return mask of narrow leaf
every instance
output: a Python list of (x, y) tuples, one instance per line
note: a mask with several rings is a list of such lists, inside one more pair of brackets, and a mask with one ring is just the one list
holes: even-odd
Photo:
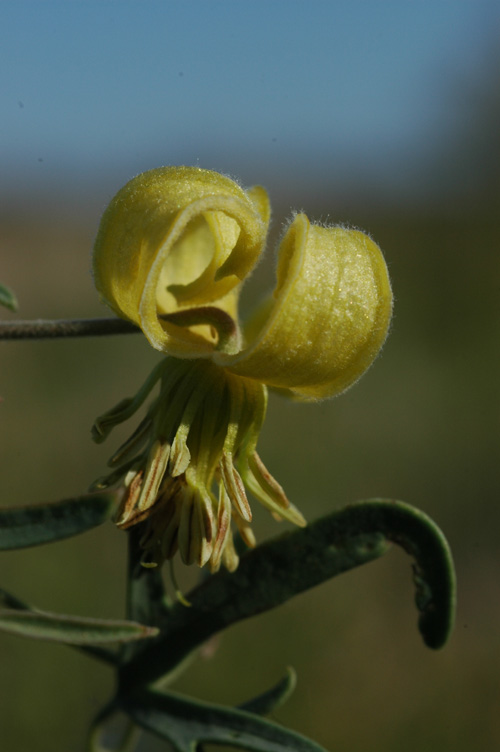
[[(93, 644), (94, 645), (72, 645), (72, 646), (92, 657), (111, 665), (116, 665), (118, 662), (118, 652), (112, 649)], [(16, 597), (4, 590), (0, 588), (0, 613), (2, 609), (13, 609), (26, 611), (39, 614), (40, 611), (30, 606)]]
[(49, 543), (79, 534), (99, 525), (110, 519), (119, 501), (121, 492), (117, 491), (112, 492), (108, 491), (64, 500), (44, 505), (0, 508), (0, 550), (9, 550)]
[(141, 624), (119, 620), (104, 620), (69, 616), (37, 611), (23, 611), (15, 609), (0, 609), (0, 629), (21, 636), (81, 646), (88, 646), (111, 643), (126, 643), (131, 641), (154, 637), (158, 634), (158, 630)]
[(273, 687), (265, 692), (254, 698), (241, 704), (238, 709), (259, 715), (267, 715), (285, 703), (295, 689), (296, 683), (296, 674), (293, 668), (288, 667), (286, 675)]
[(232, 573), (222, 570), (206, 579), (194, 590), (188, 594), (189, 608), (177, 603), (172, 608), (159, 640), (153, 645), (149, 646), (123, 669), (123, 675), (130, 686), (140, 683), (148, 684), (169, 673), (190, 653), (214, 634), (236, 622), (278, 606), (294, 596), (343, 572), (378, 558), (388, 550), (390, 545), (382, 534), (362, 534), (348, 526), (340, 511), (300, 529), (286, 533), (278, 538), (264, 543), (242, 556), (238, 569)]
[(176, 752), (194, 752), (201, 743), (219, 744), (259, 752), (326, 752), (319, 745), (298, 734), (269, 721), (243, 711), (192, 700), (169, 694), (162, 694), (152, 691), (146, 691), (140, 694), (122, 700), (122, 707), (138, 724), (170, 743)]
[(177, 603), (171, 610), (160, 639), (149, 645), (123, 669), (123, 678), (127, 685), (148, 684), (171, 672), (188, 654), (214, 634), (239, 621), (277, 606), (294, 596), (345, 571), (378, 558), (390, 548), (391, 541), (403, 547), (416, 561), (413, 572), (417, 590), (417, 606), (420, 612), (419, 627), (425, 642), (429, 647), (438, 648), (444, 644), (453, 626), (455, 607), (455, 578), (450, 551), (442, 532), (425, 514), (401, 502), (374, 499), (351, 505), (312, 523), (306, 527), (262, 544), (242, 557), (238, 569), (233, 573), (221, 571), (207, 579), (187, 596), (192, 607), (188, 609)]
[(6, 286), (0, 283), (0, 306), (5, 307), (14, 312), (18, 310), (18, 304), (16, 296), (13, 290)]
[(391, 541), (402, 547), (415, 561), (413, 568), (413, 578), (416, 589), (415, 603), (419, 612), (419, 629), (426, 645), (433, 649), (439, 649), (446, 643), (453, 629), (456, 605), (456, 580), (452, 555), (446, 539), (439, 527), (423, 512), (403, 502), (375, 499), (351, 505), (344, 510), (349, 514), (353, 525), (364, 532), (380, 531)]

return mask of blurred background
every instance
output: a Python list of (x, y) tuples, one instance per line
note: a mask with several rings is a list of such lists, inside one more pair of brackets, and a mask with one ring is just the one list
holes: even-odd
[[(189, 164), (217, 170), (269, 189), (274, 211), (269, 252), (245, 291), (244, 310), (274, 282), (274, 243), (294, 208), (304, 210), (311, 219), (351, 224), (369, 231), (385, 252), (396, 299), (392, 332), (381, 357), (362, 382), (338, 399), (318, 405), (293, 405), (272, 396), (259, 451), (265, 462), (309, 520), (354, 500), (378, 496), (402, 499), (428, 512), (445, 531), (455, 554), (459, 587), (457, 625), (449, 645), (436, 654), (424, 647), (417, 631), (409, 558), (396, 551), (221, 635), (214, 656), (197, 660), (175, 686), (181, 692), (221, 702), (238, 703), (275, 683), (291, 664), (300, 678), (294, 696), (273, 717), (332, 750), (459, 752), (496, 749), (500, 746), (499, 472), (499, 369), (500, 5), (493, 0), (338, 2), (287, 0), (159, 2), (18, 2), (0, 3), (0, 280), (18, 292), (21, 319), (106, 316), (91, 283), (90, 252), (102, 210), (116, 191), (134, 174), (164, 164)], [(121, 434), (96, 447), (88, 431), (95, 417), (137, 388), (159, 357), (139, 335), (96, 340), (0, 343), (0, 460), (3, 505), (34, 503), (80, 494), (102, 471)], [(109, 670), (66, 648), (0, 635), (0, 736), (4, 752), (84, 750), (87, 724), (114, 690)], [(0, 555), (0, 586), (44, 610), (103, 617), (123, 616), (126, 536), (108, 525), (80, 537), (47, 547)], [(257, 508), (256, 530), (261, 540), (283, 530)], [(143, 750), (162, 749), (153, 738), (144, 740)], [(186, 588), (196, 573), (180, 573)]]

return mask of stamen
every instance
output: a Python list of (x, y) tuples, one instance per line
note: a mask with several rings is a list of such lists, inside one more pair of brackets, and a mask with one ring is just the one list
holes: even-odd
[(247, 435), (249, 426), (245, 416), (248, 403), (248, 396), (243, 379), (227, 376), (227, 386), (229, 394), (230, 410), (230, 415), (224, 445), (224, 451), (231, 454), (235, 455), (240, 445)]
[[(278, 519), (284, 519), (301, 526), (305, 524), (303, 516), (288, 500), (282, 488), (269, 472), (255, 451), (259, 432), (266, 412), (267, 390), (261, 383), (233, 375), (208, 360), (185, 361), (167, 358), (147, 383), (151, 386), (161, 376), (160, 391), (137, 428), (115, 453), (108, 464), (118, 467), (110, 475), (97, 481), (93, 486), (104, 487), (121, 479), (125, 487), (125, 494), (115, 522), (122, 530), (144, 522), (145, 530), (139, 543), (145, 552), (143, 566), (155, 566), (179, 553), (185, 564), (208, 565), (213, 573), (223, 564), (230, 572), (237, 568), (239, 560), (234, 544), (231, 526), (233, 521), (245, 545), (251, 549), (257, 544), (251, 528), (252, 512), (247, 496), (249, 490)], [(139, 406), (147, 391), (144, 386), (140, 399), (125, 400), (107, 415), (108, 423), (99, 422), (102, 438), (120, 420)], [(215, 499), (212, 488), (216, 482), (219, 487), (219, 499)]]
[(258, 454), (255, 451), (249, 458), (249, 465), (253, 472), (257, 480), (267, 494), (281, 507), (285, 509), (289, 507), (290, 503), (282, 487), (271, 474), (267, 469)]
[(124, 421), (133, 414), (134, 410), (130, 409), (134, 402), (133, 398), (125, 398), (104, 414), (96, 419), (91, 430), (92, 438), (96, 443), (100, 443), (105, 440), (114, 426)]
[(161, 376), (168, 361), (162, 360), (154, 369), (134, 397), (121, 400), (116, 406), (101, 416), (97, 418), (91, 430), (93, 440), (97, 443), (102, 443), (107, 437), (111, 431), (115, 426), (131, 417), (141, 406)]
[(134, 512), (141, 490), (143, 478), (143, 470), (134, 473), (127, 483), (128, 477), (126, 480), (127, 493), (117, 514), (116, 521), (117, 526), (125, 529), (136, 522)]
[(210, 496), (201, 494), (195, 498), (195, 513), (193, 517), (193, 545), (195, 550), (193, 552), (200, 567), (204, 566), (210, 558), (213, 547), (213, 543), (215, 523)]
[(180, 476), (188, 467), (191, 457), (190, 451), (186, 443), (186, 437), (178, 432), (176, 435), (172, 444), (169, 465), (169, 472), (172, 477)]
[(203, 401), (196, 418), (196, 428), (191, 432), (190, 443), (191, 451), (196, 460), (191, 463), (186, 472), (186, 476), (194, 486), (205, 489), (207, 493), (210, 493), (213, 477), (222, 452), (223, 436), (222, 431), (228, 420), (228, 410), (224, 382), (220, 383), (220, 379), (215, 379), (210, 386), (210, 392)]
[(131, 454), (136, 452), (146, 441), (153, 421), (151, 415), (153, 411), (149, 410), (147, 415), (131, 435), (118, 449), (108, 462), (108, 466), (113, 467), (117, 465), (121, 465), (130, 458)]
[(194, 562), (195, 558), (192, 554), (191, 546), (192, 536), (191, 527), (192, 529), (193, 503), (193, 493), (191, 489), (186, 488), (182, 496), (181, 509), (178, 533), (178, 542), (180, 554), (182, 559), (185, 564), (190, 564)]
[(147, 465), (144, 474), (144, 480), (139, 498), (137, 502), (137, 507), (140, 512), (151, 507), (155, 500), (162, 480), (165, 473), (170, 452), (170, 444), (165, 441), (156, 440), (153, 445), (149, 453)]
[(233, 513), (233, 519), (238, 529), (238, 531), (243, 541), (247, 547), (252, 548), (256, 547), (256, 539), (252, 529), (250, 525), (245, 522), (238, 514)]
[(213, 545), (212, 553), (210, 561), (210, 568), (212, 572), (216, 572), (220, 567), (223, 551), (228, 537), (231, 531), (230, 522), (231, 524), (231, 503), (224, 486), (221, 482), (219, 485), (219, 499), (216, 526), (216, 536)]
[(102, 476), (93, 482), (89, 488), (89, 492), (104, 490), (114, 485), (124, 477), (128, 473), (130, 468), (136, 466), (136, 458), (133, 458), (128, 462), (113, 471), (105, 476)]
[[(173, 442), (182, 420), (183, 415), (189, 404), (191, 398), (200, 380), (200, 374), (197, 367), (192, 367), (183, 377), (174, 393), (170, 393), (168, 398), (161, 393), (161, 403), (157, 420), (157, 430), (167, 436)], [(182, 440), (177, 441), (176, 456), (169, 462), (169, 472), (172, 476), (172, 470), (178, 462), (176, 461), (181, 461), (179, 455), (182, 448)], [(186, 460), (186, 456), (184, 452), (184, 463)], [(178, 474), (181, 474), (187, 468), (185, 468)], [(187, 461), (189, 465), (189, 457)]]
[[(241, 471), (244, 482), (254, 496), (268, 509), (279, 517), (302, 527), (307, 524), (303, 516), (297, 508), (289, 502), (279, 484), (272, 478), (260, 459), (255, 460), (256, 454), (256, 453), (247, 458), (241, 464)], [(274, 485), (269, 483), (270, 477), (281, 490), (284, 496), (276, 492)], [(262, 472), (261, 468), (265, 469), (265, 476)], [(286, 507), (282, 498), (286, 499)]]
[(231, 454), (223, 451), (221, 460), (219, 464), (221, 474), (225, 489), (233, 505), (242, 519), (250, 523), (252, 519), (252, 512), (246, 494), (242, 478), (234, 466)]
[(222, 558), (222, 562), (225, 567), (229, 572), (233, 572), (237, 569), (239, 562), (239, 558), (234, 546), (234, 543), (232, 535), (229, 535), (226, 542), (225, 546), (223, 550)]
[(178, 485), (170, 489), (168, 495), (161, 493), (159, 502), (156, 507), (156, 511), (148, 517), (148, 525), (140, 541), (141, 547), (149, 551), (152, 558), (159, 564), (175, 555), (177, 548), (177, 535), (180, 513), (180, 507), (178, 500), (180, 489)]
[(200, 407), (205, 399), (208, 392), (213, 386), (215, 374), (213, 371), (208, 371), (204, 374), (205, 378), (196, 387), (189, 398), (182, 416), (181, 422), (173, 440), (169, 464), (169, 472), (172, 477), (180, 475), (186, 470), (190, 462), (191, 454), (187, 444), (187, 440), (189, 433)]

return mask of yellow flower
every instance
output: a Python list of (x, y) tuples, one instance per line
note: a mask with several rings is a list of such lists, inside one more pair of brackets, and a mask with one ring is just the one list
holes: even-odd
[(237, 310), (239, 291), (264, 250), (270, 211), (266, 192), (260, 187), (244, 190), (232, 180), (215, 172), (189, 167), (164, 167), (136, 176), (115, 197), (103, 215), (94, 250), (94, 275), (98, 292), (117, 314), (137, 324), (154, 347), (166, 354), (134, 399), (125, 400), (96, 421), (93, 438), (101, 442), (116, 424), (128, 418), (140, 407), (158, 381), (161, 389), (138, 428), (110, 461), (114, 472), (94, 485), (99, 488), (123, 480), (127, 490), (116, 522), (122, 529), (143, 522), (144, 564), (157, 565), (180, 550), (182, 560), (217, 570), (222, 562), (231, 571), (238, 565), (231, 529), (232, 518), (247, 546), (256, 545), (250, 526), (252, 516), (246, 488), (276, 516), (304, 526), (305, 521), (256, 454), (257, 438), (265, 416), (268, 386), (301, 400), (316, 400), (334, 396), (352, 385), (372, 363), (386, 338), (392, 310), (392, 297), (386, 266), (379, 247), (366, 235), (356, 230), (311, 224), (304, 214), (295, 215), (280, 244), (275, 292), (256, 309), (241, 334)]

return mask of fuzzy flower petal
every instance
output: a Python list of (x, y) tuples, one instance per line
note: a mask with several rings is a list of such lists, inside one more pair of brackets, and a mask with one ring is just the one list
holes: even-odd
[(327, 228), (310, 224), (306, 216), (299, 213), (289, 228), (281, 244), (277, 275), (277, 285), (272, 297), (261, 306), (249, 326), (250, 340), (248, 347), (233, 357), (215, 356), (215, 360), (236, 374), (258, 380), (270, 386), (291, 391), (296, 396), (303, 399), (323, 399), (339, 393), (356, 381), (372, 363), (386, 338), (392, 311), (392, 296), (386, 265), (379, 247), (364, 233), (339, 227)]
[(234, 181), (217, 173), (192, 167), (164, 167), (144, 173), (131, 180), (113, 199), (103, 216), (94, 248), (94, 270), (95, 284), (103, 299), (121, 316), (139, 325), (154, 348), (182, 357), (204, 357), (214, 349), (214, 334), (210, 326), (180, 327), (159, 318), (162, 314), (170, 314), (196, 306), (203, 306), (217, 301), (217, 307), (235, 319), (237, 306), (237, 287), (253, 268), (264, 246), (269, 216), (269, 206), (264, 189), (258, 187), (246, 192)]
[(154, 170), (134, 178), (114, 197), (102, 220), (94, 251), (94, 277), (101, 296), (117, 313), (139, 325), (153, 346), (167, 355), (156, 367), (135, 396), (124, 400), (98, 418), (93, 427), (94, 440), (103, 442), (113, 427), (131, 418), (151, 395), (152, 400), (141, 422), (108, 462), (111, 473), (95, 482), (94, 488), (106, 488), (121, 481), (126, 492), (115, 522), (122, 529), (141, 524), (145, 566), (158, 565), (178, 552), (185, 563), (234, 570), (239, 563), (231, 532), (236, 528), (247, 547), (255, 545), (248, 492), (275, 517), (302, 526), (306, 521), (264, 464), (256, 449), (266, 410), (268, 386), (303, 400), (325, 399), (339, 393), (352, 385), (373, 362), (387, 335), (392, 311), (392, 296), (387, 270), (380, 248), (360, 231), (311, 224), (305, 215), (298, 213), (285, 234), (279, 249), (276, 288), (240, 332), (237, 310), (239, 290), (264, 249), (269, 215), (267, 195), (261, 187), (245, 191), (229, 178), (197, 168), (178, 167)]

